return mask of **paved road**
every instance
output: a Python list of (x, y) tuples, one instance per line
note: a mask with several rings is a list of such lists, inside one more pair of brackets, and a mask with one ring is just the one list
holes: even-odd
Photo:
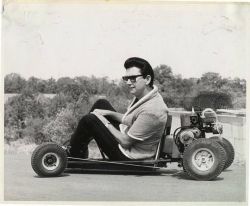
[(209, 181), (205, 182), (192, 180), (188, 179), (180, 169), (174, 164), (170, 167), (168, 171), (159, 175), (117, 174), (93, 174), (65, 173), (63, 176), (54, 178), (39, 178), (33, 171), (30, 165), (30, 155), (5, 154), (5, 182), (4, 186), (5, 192), (5, 200), (34, 201), (186, 201), (233, 201), (240, 202), (245, 201), (246, 179), (246, 175), (245, 166), (241, 164), (233, 164), (229, 169), (224, 172), (214, 181)]

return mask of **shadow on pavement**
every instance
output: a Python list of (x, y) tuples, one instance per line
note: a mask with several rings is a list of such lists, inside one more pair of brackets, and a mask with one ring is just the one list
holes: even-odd
[(43, 177), (36, 175), (33, 177), (38, 178), (44, 178), (42, 179), (47, 178), (58, 178), (62, 177), (71, 176), (69, 174), (65, 173), (62, 174), (58, 176), (48, 177)]
[[(178, 178), (179, 179), (186, 180), (197, 181), (193, 179), (187, 175), (184, 171), (181, 171), (177, 173), (172, 175), (173, 176)], [(220, 181), (225, 179), (221, 177), (218, 177), (213, 180), (210, 181)]]
[(233, 170), (229, 169), (226, 169), (222, 172), (231, 172)]
[(78, 169), (67, 169), (65, 172), (73, 174), (96, 174), (113, 175), (128, 175), (145, 176), (161, 176), (165, 174), (173, 174), (177, 172), (179, 171), (175, 169), (170, 169), (166, 171), (163, 172), (159, 171), (126, 171), (118, 170), (114, 171), (108, 170), (88, 170), (82, 169), (76, 168)]

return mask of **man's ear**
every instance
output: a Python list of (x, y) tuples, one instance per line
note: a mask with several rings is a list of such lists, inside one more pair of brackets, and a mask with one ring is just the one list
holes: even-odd
[(146, 79), (146, 85), (149, 85), (151, 80), (151, 76), (149, 75), (147, 75), (145, 79)]

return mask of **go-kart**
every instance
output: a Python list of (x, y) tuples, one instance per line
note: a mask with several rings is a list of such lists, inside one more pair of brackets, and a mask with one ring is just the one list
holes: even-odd
[[(184, 172), (193, 179), (198, 180), (213, 180), (224, 170), (230, 166), (233, 162), (235, 153), (232, 144), (226, 139), (222, 137), (222, 126), (218, 122), (216, 113), (212, 109), (208, 108), (202, 111), (192, 109), (192, 112), (187, 115), (181, 115), (182, 126), (176, 129), (172, 135), (170, 135), (172, 116), (169, 114), (166, 124), (164, 132), (159, 142), (155, 156), (153, 159), (136, 160), (126, 161), (110, 161), (105, 155), (99, 147), (102, 159), (96, 159), (86, 158), (88, 159), (76, 158), (67, 156), (66, 150), (68, 146), (68, 142), (62, 145), (50, 142), (42, 144), (35, 149), (31, 158), (31, 164), (34, 171), (41, 177), (49, 177), (58, 176), (63, 173), (67, 169), (72, 169), (77, 168), (86, 171), (111, 171), (134, 172), (160, 172), (162, 168), (167, 168), (168, 163), (177, 162), (179, 167), (183, 167)], [(209, 138), (206, 137), (206, 133), (212, 133), (216, 135)]]

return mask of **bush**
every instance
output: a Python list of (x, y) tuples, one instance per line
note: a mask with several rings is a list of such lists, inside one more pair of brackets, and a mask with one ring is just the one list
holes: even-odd
[(174, 98), (168, 97), (163, 97), (163, 99), (165, 103), (168, 107), (178, 107), (178, 105)]
[(16, 126), (19, 128), (25, 128), (25, 122), (26, 118), (43, 118), (45, 113), (43, 109), (43, 105), (38, 101), (36, 99), (36, 95), (32, 94), (28, 91), (24, 91), (21, 95), (15, 96), (10, 99), (5, 105), (4, 110), (5, 108), (5, 125)]
[(118, 96), (116, 97), (109, 97), (107, 98), (108, 100), (117, 112), (124, 113), (126, 112), (128, 105), (131, 100), (129, 100), (123, 96)]
[(79, 97), (77, 101), (73, 103), (68, 105), (69, 109), (72, 109), (74, 117), (75, 117), (78, 122), (84, 115), (85, 115), (89, 112), (92, 105), (89, 100), (89, 95), (86, 91), (85, 93), (82, 93)]
[(43, 128), (47, 121), (48, 121), (47, 119), (35, 118), (30, 118), (26, 120), (26, 127), (23, 131), (23, 136), (28, 139), (31, 140), (29, 141), (36, 144), (40, 144), (44, 142), (49, 141), (49, 140), (46, 136), (43, 131)]
[(47, 115), (50, 117), (54, 117), (57, 113), (61, 111), (61, 109), (66, 108), (67, 105), (70, 101), (70, 97), (67, 96), (62, 93), (60, 93), (58, 94), (50, 100), (50, 102), (47, 106), (46, 112), (47, 110)]
[(55, 120), (50, 121), (47, 125), (44, 126), (43, 133), (47, 139), (49, 139), (59, 144), (61, 144), (65, 141), (69, 139), (74, 130), (77, 125), (77, 120), (75, 116), (73, 115), (73, 111), (67, 107), (67, 108), (61, 110), (56, 116)]
[(192, 105), (200, 107), (204, 109), (205, 108), (211, 108), (216, 110), (217, 109), (223, 108), (225, 109), (232, 108), (232, 102), (231, 97), (229, 94), (220, 92), (209, 92), (211, 91), (205, 92), (204, 91), (200, 93), (193, 99)]
[(14, 126), (10, 127), (11, 126), (8, 126), (4, 127), (4, 137), (5, 143), (9, 144), (9, 143), (14, 141), (18, 139), (23, 136), (22, 134), (22, 130), (17, 128), (18, 127)]
[(246, 107), (246, 97), (235, 97), (233, 102), (234, 108), (235, 109), (247, 108)]

